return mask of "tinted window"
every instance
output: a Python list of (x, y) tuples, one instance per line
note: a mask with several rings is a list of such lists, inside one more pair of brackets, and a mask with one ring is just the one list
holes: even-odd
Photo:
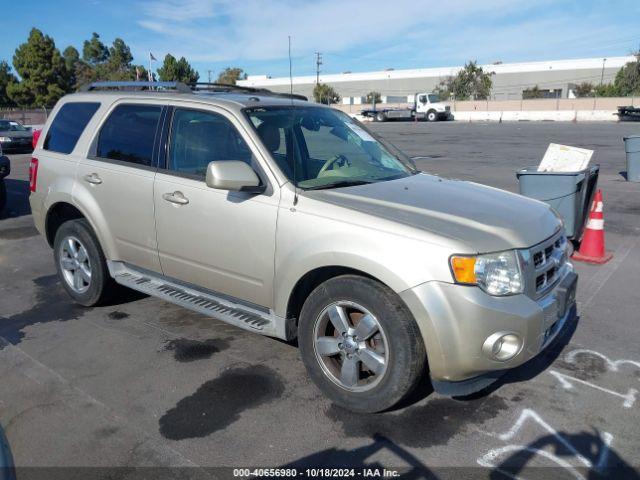
[(104, 124), (99, 135), (96, 153), (98, 157), (150, 166), (152, 162), (152, 157), (154, 141), (162, 107), (147, 105), (120, 105), (114, 109)]
[(87, 124), (99, 107), (100, 103), (81, 103), (66, 103), (61, 107), (48, 130), (44, 143), (44, 149), (51, 151), (67, 154), (72, 152), (78, 140), (85, 128)]
[(252, 156), (250, 149), (232, 124), (223, 116), (214, 113), (182, 109), (176, 109), (173, 118), (171, 130), (171, 140), (169, 152), (168, 168), (175, 171), (205, 177), (207, 166), (211, 161), (238, 160), (251, 164)]

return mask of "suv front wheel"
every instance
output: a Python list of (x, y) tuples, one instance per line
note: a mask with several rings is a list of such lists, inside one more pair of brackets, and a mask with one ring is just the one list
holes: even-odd
[(299, 322), (299, 345), (303, 361), (312, 379), (333, 402), (352, 411), (372, 413), (388, 409), (406, 397), (423, 377), (426, 361), (426, 353), (419, 330), (410, 313), (395, 293), (375, 280), (354, 275), (345, 275), (328, 280), (316, 288), (304, 303)]
[(54, 252), (55, 262), (58, 274), (67, 293), (78, 303), (85, 306), (94, 306), (107, 302), (117, 289), (117, 285), (110, 276), (107, 267), (105, 258), (99, 243), (89, 223), (84, 219), (75, 219), (63, 223), (56, 233), (54, 241)]

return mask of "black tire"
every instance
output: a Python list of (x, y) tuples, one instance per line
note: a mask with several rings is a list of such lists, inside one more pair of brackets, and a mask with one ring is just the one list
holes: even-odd
[(426, 120), (430, 122), (434, 122), (437, 120), (438, 116), (436, 111), (435, 110), (431, 110), (427, 112), (426, 116)]
[[(64, 222), (57, 231), (55, 236), (53, 252), (57, 272), (63, 286), (69, 295), (79, 304), (89, 307), (103, 304), (111, 300), (118, 290), (118, 286), (109, 273), (104, 254), (95, 234), (86, 219), (76, 219)], [(61, 259), (64, 241), (70, 237), (76, 238), (86, 250), (91, 270), (91, 277), (86, 291), (82, 292), (75, 291), (69, 284), (65, 278), (61, 264)]]
[(0, 212), (3, 211), (6, 205), (7, 198), (6, 185), (4, 181), (4, 179), (0, 179)]
[[(306, 299), (300, 315), (299, 326), (299, 346), (302, 358), (312, 380), (334, 403), (354, 412), (371, 413), (387, 410), (408, 396), (423, 378), (426, 368), (426, 351), (417, 325), (410, 312), (398, 296), (387, 287), (372, 279), (355, 275), (345, 275), (330, 279), (319, 286)], [(375, 316), (385, 336), (388, 347), (385, 352), (386, 370), (369, 390), (362, 391), (352, 391), (339, 385), (326, 372), (316, 354), (314, 343), (316, 322), (322, 322), (324, 309), (336, 302), (354, 302), (363, 307)], [(364, 363), (359, 363), (358, 376), (367, 375)], [(342, 352), (335, 357), (329, 357), (339, 365), (345, 354)], [(337, 339), (342, 338), (336, 333)]]
[(378, 112), (375, 117), (375, 121), (380, 122), (385, 122), (387, 119), (386, 115), (382, 112)]

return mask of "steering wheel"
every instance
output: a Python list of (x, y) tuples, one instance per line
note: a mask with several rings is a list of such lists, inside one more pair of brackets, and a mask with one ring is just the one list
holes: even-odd
[(320, 170), (318, 175), (319, 175), (330, 169), (333, 169), (333, 166), (339, 162), (341, 162), (340, 167), (346, 166), (350, 166), (349, 160), (343, 154), (339, 154), (332, 157), (326, 161)]

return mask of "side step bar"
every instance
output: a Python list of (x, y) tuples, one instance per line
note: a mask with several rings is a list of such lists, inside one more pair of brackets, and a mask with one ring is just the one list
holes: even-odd
[(260, 334), (286, 339), (285, 320), (269, 312), (257, 310), (246, 305), (234, 302), (230, 299), (215, 295), (215, 293), (198, 289), (193, 286), (187, 286), (158, 274), (146, 271), (137, 270), (133, 267), (122, 262), (107, 261), (109, 269), (111, 275), (117, 283), (127, 287), (208, 316), (221, 320), (238, 327)]

